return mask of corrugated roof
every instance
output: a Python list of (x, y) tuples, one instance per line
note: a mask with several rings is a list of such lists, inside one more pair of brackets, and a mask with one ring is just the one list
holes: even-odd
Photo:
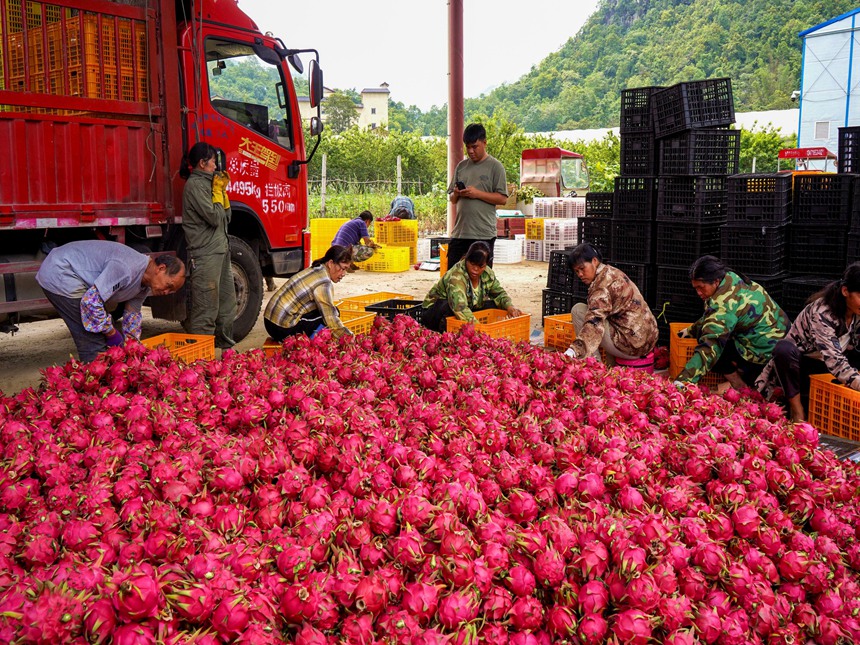
[(364, 93), (390, 93), (390, 90), (386, 88), (365, 88), (361, 90), (362, 95)]
[(860, 13), (860, 6), (858, 8), (845, 13), (799, 33), (799, 37), (803, 38), (811, 33), (816, 31), (829, 25), (842, 20), (853, 15)]

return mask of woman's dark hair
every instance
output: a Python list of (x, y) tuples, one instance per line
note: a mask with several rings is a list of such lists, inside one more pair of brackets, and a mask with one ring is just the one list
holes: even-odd
[(333, 261), (338, 264), (352, 262), (353, 258), (353, 254), (352, 247), (347, 246), (333, 245), (327, 251), (323, 257), (313, 261), (311, 267), (317, 267), (324, 264), (329, 261)]
[(689, 279), (708, 283), (721, 282), (724, 278), (729, 269), (719, 258), (709, 255), (705, 255), (696, 260), (691, 266), (689, 272)]
[(359, 218), (367, 222), (372, 222), (374, 218), (372, 213), (368, 210), (364, 210), (359, 214)]
[(208, 143), (204, 142), (198, 142), (192, 146), (182, 158), (179, 174), (183, 179), (187, 179), (190, 175), (193, 169), (196, 168), (200, 161), (206, 161), (216, 156), (216, 149)]
[(470, 245), (466, 253), (465, 260), (478, 267), (483, 267), (488, 263), (490, 256), (490, 247), (486, 242), (480, 241), (476, 241)]
[(844, 285), (849, 292), (860, 292), (860, 262), (855, 262), (848, 266), (845, 270), (841, 279), (833, 281), (814, 294), (807, 300), (807, 304), (811, 303), (821, 298), (827, 306), (834, 314), (838, 319), (843, 319), (847, 312), (847, 305), (841, 289)]
[(581, 243), (574, 248), (568, 255), (570, 266), (572, 270), (581, 265), (590, 262), (596, 258), (599, 262), (603, 261), (601, 252), (590, 243)]

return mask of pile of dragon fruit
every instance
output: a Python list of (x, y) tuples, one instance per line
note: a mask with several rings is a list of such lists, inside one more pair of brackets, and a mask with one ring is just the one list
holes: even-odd
[(282, 643), (313, 644), (635, 644), (860, 643), (860, 514), (857, 467), (817, 448), (817, 433), (809, 424), (788, 425), (777, 406), (732, 390), (722, 397), (627, 369), (607, 369), (594, 361), (571, 361), (537, 347), (488, 338), (467, 327), (459, 335), (430, 333), (406, 317), (398, 317), (357, 338), (290, 338), (280, 356), (227, 352), (221, 360), (177, 364), (165, 349), (147, 350), (137, 343), (111, 349), (88, 366), (74, 362), (45, 370), (42, 386), (0, 401), (0, 642), (150, 644)]

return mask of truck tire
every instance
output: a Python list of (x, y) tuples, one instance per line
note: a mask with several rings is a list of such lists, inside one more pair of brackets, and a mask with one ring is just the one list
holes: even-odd
[(233, 328), (233, 338), (238, 342), (248, 335), (256, 323), (261, 311), (263, 296), (263, 277), (257, 256), (246, 242), (234, 236), (229, 236), (232, 270), (236, 294), (237, 310)]

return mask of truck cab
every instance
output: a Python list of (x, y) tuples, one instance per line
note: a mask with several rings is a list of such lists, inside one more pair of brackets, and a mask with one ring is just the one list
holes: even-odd
[(589, 176), (584, 157), (580, 154), (557, 147), (526, 149), (521, 153), (520, 174), (520, 186), (530, 185), (538, 189), (547, 197), (561, 197), (583, 195), (589, 189)]

